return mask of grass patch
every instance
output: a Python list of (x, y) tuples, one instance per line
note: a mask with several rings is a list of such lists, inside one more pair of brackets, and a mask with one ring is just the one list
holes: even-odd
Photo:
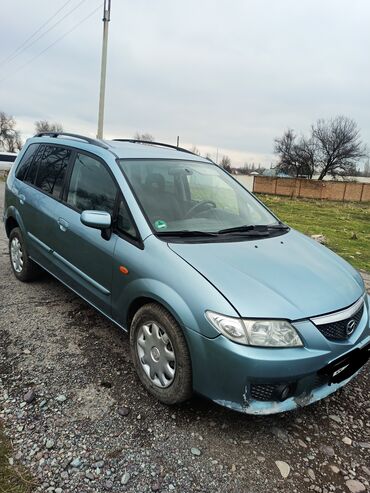
[(10, 443), (3, 433), (0, 420), (0, 493), (30, 493), (35, 490), (36, 484), (23, 469), (15, 465), (10, 466), (9, 459), (12, 456)]
[(309, 199), (291, 199), (286, 197), (265, 195), (258, 194), (258, 197), (283, 221), (294, 228), (308, 235), (317, 234), (323, 234), (327, 239), (327, 246), (344, 258), (356, 268), (370, 271), (370, 203), (320, 201)]

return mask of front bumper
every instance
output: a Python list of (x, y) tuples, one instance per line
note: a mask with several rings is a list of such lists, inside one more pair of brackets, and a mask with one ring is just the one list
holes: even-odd
[[(185, 332), (191, 355), (193, 368), (193, 387), (195, 391), (228, 408), (250, 414), (270, 414), (286, 411), (307, 405), (326, 397), (345, 385), (354, 378), (370, 355), (369, 301), (367, 300), (362, 318), (356, 330), (346, 341), (335, 342), (327, 340), (309, 320), (294, 324), (305, 344), (303, 348), (270, 349), (239, 345), (221, 335), (213, 339), (209, 339), (191, 330)], [(335, 367), (331, 366), (352, 354), (353, 351), (361, 351), (362, 365), (356, 366), (355, 362), (360, 359), (356, 356)], [(289, 388), (284, 395), (284, 386)], [(338, 370), (336, 377), (332, 375)]]

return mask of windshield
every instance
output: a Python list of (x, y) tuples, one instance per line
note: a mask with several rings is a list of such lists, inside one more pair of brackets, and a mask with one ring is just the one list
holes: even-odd
[(182, 232), (213, 233), (232, 228), (236, 228), (254, 225), (279, 225), (277, 219), (240, 185), (215, 164), (192, 161), (170, 160), (125, 160), (121, 159), (120, 164), (154, 230), (161, 233)]

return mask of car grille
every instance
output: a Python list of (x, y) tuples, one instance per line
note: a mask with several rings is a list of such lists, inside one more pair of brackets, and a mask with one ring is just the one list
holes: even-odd
[[(364, 305), (362, 305), (360, 309), (354, 314), (350, 317), (343, 320), (320, 325), (316, 325), (318, 329), (326, 338), (334, 340), (346, 340), (356, 329), (362, 317), (364, 309)], [(352, 329), (352, 332), (348, 333), (347, 329), (348, 323), (352, 320), (354, 321), (354, 325)]]

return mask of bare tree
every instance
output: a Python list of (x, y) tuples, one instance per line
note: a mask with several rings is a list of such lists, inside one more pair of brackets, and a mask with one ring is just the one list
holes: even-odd
[(281, 138), (276, 138), (274, 150), (279, 157), (278, 169), (294, 176), (306, 176), (311, 179), (314, 173), (318, 173), (318, 179), (322, 180), (326, 175), (330, 175), (334, 178), (358, 174), (357, 165), (360, 160), (367, 156), (366, 146), (362, 142), (357, 124), (352, 120), (342, 115), (330, 120), (318, 120), (316, 124), (311, 127), (311, 136), (307, 138), (302, 136), (298, 139), (293, 130), (287, 130)]
[(230, 173), (231, 171), (231, 159), (226, 155), (224, 155), (221, 160), (220, 162), (220, 166)]
[(40, 120), (35, 122), (35, 133), (52, 132), (63, 132), (63, 128), (61, 124), (56, 122), (50, 122), (46, 120)]
[(23, 144), (21, 138), (21, 134), (16, 128), (16, 122), (13, 116), (9, 115), (4, 112), (0, 112), (0, 148), (8, 152), (15, 152), (21, 149)]
[(144, 141), (150, 141), (150, 142), (154, 141), (154, 137), (149, 133), (144, 133), (136, 132), (135, 136), (134, 134), (134, 138), (135, 140)]
[(351, 119), (344, 116), (339, 116), (330, 120), (318, 120), (316, 124), (312, 127), (312, 136), (317, 144), (318, 154), (317, 164), (319, 175), (319, 180), (322, 180), (328, 173), (333, 177), (351, 175), (356, 171), (358, 161), (367, 156), (366, 146), (362, 143), (359, 130), (356, 123)]
[(312, 178), (315, 168), (316, 150), (316, 146), (313, 139), (307, 139), (302, 136), (297, 141), (297, 137), (292, 129), (288, 129), (281, 138), (276, 138), (275, 141), (274, 151), (279, 157), (279, 162), (277, 166), (278, 170), (297, 177), (300, 176), (305, 176), (309, 178)]

